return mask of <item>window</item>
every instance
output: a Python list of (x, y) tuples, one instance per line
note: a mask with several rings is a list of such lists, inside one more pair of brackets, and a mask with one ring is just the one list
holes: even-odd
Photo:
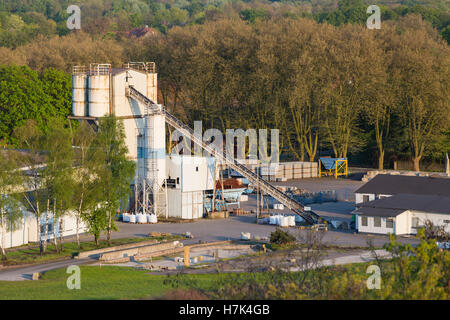
[(419, 218), (415, 217), (413, 217), (412, 220), (412, 228), (416, 228), (419, 227)]
[(388, 218), (386, 221), (386, 228), (393, 228), (393, 220), (392, 218)]
[(450, 224), (450, 220), (443, 220), (443, 223), (446, 224)]
[(180, 181), (179, 177), (177, 177), (176, 182), (178, 185), (180, 182)]
[(365, 216), (361, 217), (361, 225), (364, 226), (368, 226), (368, 221), (367, 217), (363, 217)]
[(199, 171), (199, 167), (197, 166), (196, 168), (196, 172), (198, 172)]
[(369, 202), (369, 195), (363, 195), (363, 200), (364, 204), (365, 202)]
[(374, 217), (374, 227), (381, 227), (381, 217)]

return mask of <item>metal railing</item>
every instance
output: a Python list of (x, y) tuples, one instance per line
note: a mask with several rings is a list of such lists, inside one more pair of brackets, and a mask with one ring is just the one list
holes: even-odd
[(187, 137), (196, 144), (200, 146), (218, 160), (225, 163), (248, 179), (251, 183), (260, 187), (263, 192), (267, 193), (311, 224), (317, 222), (319, 216), (313, 212), (308, 211), (304, 212), (304, 206), (296, 200), (281, 191), (277, 188), (243, 165), (239, 163), (225, 152), (221, 151), (217, 151), (214, 147), (204, 142), (202, 138), (195, 135), (193, 130), (161, 106), (152, 101), (133, 87), (130, 85), (128, 90), (126, 90), (126, 94), (144, 103), (150, 112), (160, 114), (164, 114), (167, 123), (179, 131), (183, 135)]
[(84, 75), (88, 73), (88, 70), (86, 66), (73, 66), (72, 70), (72, 74), (77, 75)]
[(156, 73), (156, 66), (155, 62), (127, 62), (122, 65), (123, 68), (128, 69), (132, 69), (149, 73)]
[(92, 63), (91, 65), (90, 63), (89, 74), (90, 75), (109, 75), (111, 72), (111, 64), (100, 64)]

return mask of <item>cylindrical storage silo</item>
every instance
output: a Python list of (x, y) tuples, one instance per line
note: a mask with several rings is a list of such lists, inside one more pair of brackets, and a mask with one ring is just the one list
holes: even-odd
[(88, 78), (87, 73), (82, 71), (81, 67), (74, 67), (74, 71), (72, 77), (72, 115), (77, 116), (83, 117), (88, 115)]
[(110, 102), (109, 103), (110, 93), (110, 78), (109, 74), (103, 75), (105, 74), (91, 74), (89, 77), (89, 116), (94, 117), (102, 117), (109, 114)]

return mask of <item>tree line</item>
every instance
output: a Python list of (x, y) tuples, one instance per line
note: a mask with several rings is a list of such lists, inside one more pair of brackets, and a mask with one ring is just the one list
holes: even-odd
[[(3, 258), (7, 259), (4, 243), (7, 230), (13, 230), (23, 221), (25, 209), (36, 218), (37, 232), (41, 255), (47, 251), (47, 239), (52, 232), (56, 252), (63, 249), (63, 217), (70, 214), (76, 221), (76, 242), (81, 249), (80, 234), (81, 222), (87, 227), (87, 231), (94, 236), (95, 242), (98, 246), (101, 233), (106, 232), (108, 244), (111, 245), (111, 232), (117, 229), (114, 223), (114, 217), (118, 210), (126, 206), (131, 183), (135, 175), (135, 163), (125, 157), (128, 151), (124, 141), (124, 131), (122, 123), (112, 116), (99, 121), (97, 130), (93, 129), (87, 122), (83, 122), (74, 133), (73, 138), (62, 122), (55, 119), (49, 123), (48, 131), (44, 134), (35, 120), (28, 120), (25, 124), (14, 129), (14, 135), (21, 150), (5, 149), (0, 151), (0, 244)], [(53, 228), (49, 230), (49, 217), (53, 219)], [(59, 229), (59, 241), (57, 235)]]
[[(337, 26), (317, 23), (310, 19), (281, 18), (249, 24), (239, 19), (225, 19), (194, 26), (172, 28), (165, 34), (157, 34), (144, 39), (118, 41), (93, 38), (79, 31), (63, 37), (40, 40), (13, 50), (0, 47), (0, 65), (26, 65), (31, 67), (0, 67), (0, 138), (14, 144), (13, 129), (29, 118), (36, 119), (44, 131), (46, 120), (56, 113), (62, 118), (70, 113), (70, 76), (54, 69), (69, 73), (73, 65), (95, 62), (109, 62), (118, 67), (124, 61), (155, 61), (158, 68), (158, 82), (160, 101), (189, 124), (196, 120), (203, 120), (205, 129), (213, 127), (223, 130), (229, 128), (280, 129), (282, 158), (314, 161), (319, 156), (349, 157), (351, 162), (378, 167), (389, 166), (396, 160), (413, 160), (415, 169), (419, 171), (421, 160), (443, 161), (446, 152), (450, 153), (449, 96), (449, 48), (432, 26), (417, 15), (409, 15), (394, 22), (385, 22), (381, 30), (368, 30), (365, 26), (348, 24)], [(49, 94), (53, 100), (47, 104), (42, 98)], [(44, 76), (45, 72), (53, 75), (47, 82)]]
[(185, 118), (188, 123), (201, 119), (209, 127), (216, 127), (224, 131), (228, 128), (280, 128), (281, 149), (301, 160), (315, 161), (319, 153), (342, 157), (359, 154), (377, 155), (376, 159), (368, 158), (369, 163), (373, 161), (381, 168), (394, 157), (408, 157), (413, 160), (415, 170), (420, 170), (420, 161), (425, 157), (441, 159), (450, 149), (450, 127), (449, 80), (450, 54), (448, 46), (431, 26), (415, 14), (392, 24), (385, 24), (381, 30), (369, 30), (363, 26), (347, 25), (336, 27), (306, 19), (297, 20), (281, 19), (249, 25), (237, 20), (225, 20), (188, 28), (174, 28), (165, 35), (160, 35), (128, 45), (125, 54), (142, 60), (155, 61), (159, 72), (159, 85), (162, 103)]
[(71, 31), (65, 26), (69, 15), (66, 11), (69, 5), (80, 5), (82, 16), (82, 28), (84, 32), (106, 38), (119, 40), (127, 37), (130, 30), (147, 25), (160, 32), (165, 33), (173, 27), (202, 24), (223, 19), (240, 19), (248, 23), (285, 17), (292, 19), (307, 18), (337, 26), (346, 23), (365, 24), (368, 16), (366, 12), (368, 5), (380, 5), (383, 21), (394, 20), (411, 13), (420, 14), (424, 20), (429, 21), (447, 41), (450, 41), (450, 18), (448, 1), (442, 0), (374, 0), (370, 1), (360, 0), (288, 0), (282, 1), (260, 0), (247, 1), (237, 0), (217, 0), (212, 2), (205, 0), (155, 0), (151, 1), (139, 0), (110, 0), (88, 1), (49, 0), (41, 1), (13, 0), (4, 0), (0, 5), (0, 46), (15, 48), (31, 42), (38, 37), (65, 36)]

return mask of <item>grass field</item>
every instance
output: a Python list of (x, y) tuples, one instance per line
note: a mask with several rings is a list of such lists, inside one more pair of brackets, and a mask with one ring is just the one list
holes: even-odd
[[(66, 284), (67, 280), (70, 275), (66, 273), (66, 269), (61, 269), (50, 271), (43, 275), (42, 279), (38, 281), (22, 281), (18, 282), (0, 281), (0, 299), (50, 299), (132, 299), (160, 297), (165, 293), (173, 289), (172, 285), (163, 283), (169, 278), (167, 276), (152, 274), (145, 270), (138, 270), (133, 268), (110, 266), (104, 266), (100, 267), (92, 266), (81, 266), (81, 290), (69, 290)], [(214, 288), (214, 281), (217, 275), (187, 275), (183, 277), (183, 285), (180, 287), (189, 287), (189, 278), (195, 279), (195, 285), (205, 289), (210, 289)]]
[[(93, 241), (82, 242), (82, 248), (80, 251), (75, 242), (69, 242), (64, 244), (64, 251), (57, 254), (54, 245), (49, 243), (47, 247), (47, 251), (42, 257), (39, 253), (39, 247), (25, 248), (21, 248), (7, 252), (7, 260), (0, 263), (6, 266), (10, 265), (27, 264), (33, 264), (49, 262), (53, 260), (68, 258), (70, 258), (80, 252), (109, 247), (106, 241), (100, 241), (97, 247)], [(155, 240), (159, 241), (166, 240), (175, 240), (183, 238), (177, 235), (172, 235), (170, 236), (151, 237), (143, 238), (131, 238), (111, 239), (112, 246), (134, 243), (151, 240)]]

